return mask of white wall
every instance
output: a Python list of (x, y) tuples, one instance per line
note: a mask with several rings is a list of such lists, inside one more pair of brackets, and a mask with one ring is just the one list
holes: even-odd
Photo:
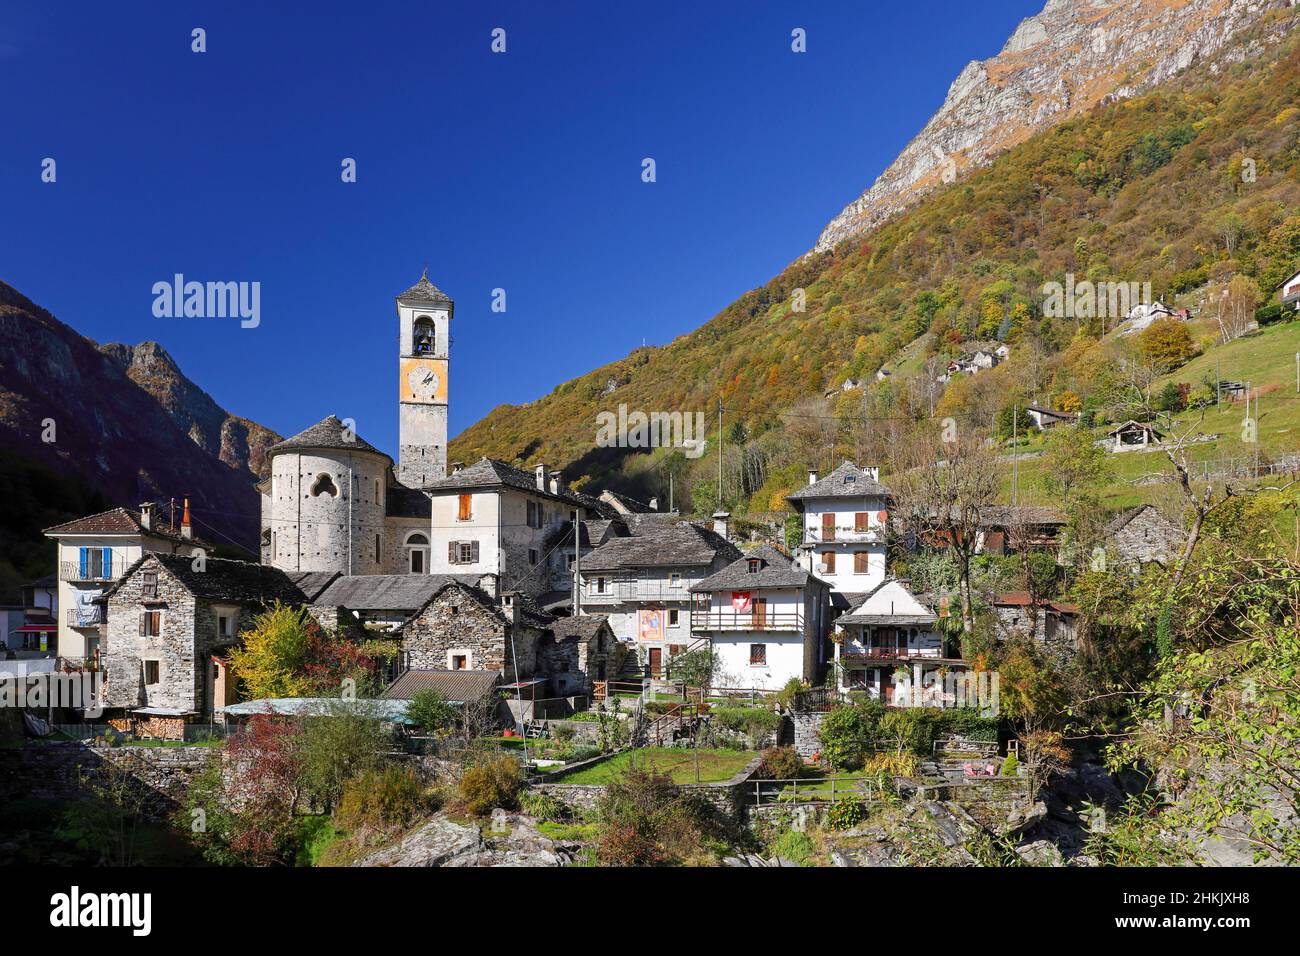
[[(712, 645), (718, 656), (721, 675), (715, 678), (715, 684), (720, 684), (725, 680), (728, 685), (743, 688), (780, 689), (792, 678), (803, 679), (803, 637), (801, 633), (791, 633), (764, 631), (755, 633), (733, 632), (713, 636)], [(750, 665), (751, 644), (766, 644), (766, 665)]]
[[(886, 544), (887, 523), (879, 519), (880, 512), (887, 510), (887, 502), (879, 496), (864, 496), (859, 498), (813, 499), (806, 502), (803, 518), (805, 552), (801, 564), (839, 593), (858, 593), (868, 591), (883, 581), (886, 573)], [(834, 543), (822, 541), (824, 514), (834, 515), (835, 539)], [(869, 553), (869, 571), (864, 574), (855, 573), (854, 552), (865, 551)], [(835, 552), (835, 573), (825, 573), (817, 570), (827, 552)], [(863, 511), (868, 515), (867, 532), (856, 532), (856, 515)]]

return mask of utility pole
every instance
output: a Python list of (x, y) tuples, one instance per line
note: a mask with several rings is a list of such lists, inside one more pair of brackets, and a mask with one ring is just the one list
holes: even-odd
[(575, 540), (574, 545), (574, 556), (572, 613), (574, 617), (580, 616), (581, 610), (580, 548), (580, 539), (581, 529), (579, 508), (573, 510), (573, 523)]
[(1013, 459), (1012, 504), (1014, 508), (1017, 504), (1018, 466), (1018, 406), (1013, 405)]
[(1296, 367), (1296, 388), (1297, 394), (1300, 394), (1300, 352), (1295, 353)]
[(722, 511), (723, 475), (723, 407), (721, 398), (719, 396), (718, 403), (718, 445), (719, 445), (718, 468), (717, 510)]

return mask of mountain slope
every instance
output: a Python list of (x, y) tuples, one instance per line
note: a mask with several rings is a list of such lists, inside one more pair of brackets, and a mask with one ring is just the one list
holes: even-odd
[(1289, 0), (1120, 0), (1050, 0), (1042, 12), (1023, 21), (995, 58), (970, 62), (953, 83), (943, 105), (874, 184), (829, 223), (814, 247), (821, 252), (886, 220), (962, 170), (986, 165), (994, 155), (1071, 116), (1076, 116), (1113, 97), (1130, 96), (1164, 83), (1180, 70), (1209, 57), (1230, 64), (1258, 52), (1236, 38), (1273, 9), (1291, 6)]
[(266, 462), (266, 451), (282, 437), (258, 424), (226, 412), (205, 392), (184, 376), (170, 355), (156, 342), (146, 341), (134, 346), (118, 343), (101, 344), (100, 350), (120, 364), (130, 379), (155, 398), (184, 432), (201, 448), (233, 468), (246, 471), (255, 480), (262, 475)]
[[(176, 398), (172, 411), (129, 376), (122, 347), (110, 347), (107, 353), (6, 284), (0, 284), (0, 449), (84, 483), (118, 505), (133, 506), (142, 501), (190, 496), (199, 531), (218, 544), (236, 544), (253, 551), (257, 544), (259, 501), (248, 459), (232, 455), (230, 464), (217, 456), (225, 447), (224, 439), (216, 451), (208, 451), (198, 440), (212, 441), (200, 423), (212, 426), (214, 415), (196, 395), (210, 402), (159, 349), (156, 363), (168, 385), (159, 392), (163, 399)], [(237, 432), (239, 425), (223, 413), (217, 436)], [(254, 425), (255, 446), (274, 436)]]
[[(586, 477), (645, 494), (667, 494), (664, 480), (643, 473), (648, 458), (622, 449), (596, 448), (596, 416), (626, 404), (629, 410), (704, 412), (712, 430), (718, 398), (726, 404), (726, 422), (745, 426), (729, 443), (757, 445), (767, 461), (729, 502), (763, 488), (763, 508), (807, 466), (829, 457), (880, 455), (878, 439), (862, 434), (864, 417), (918, 419), (930, 411), (918, 372), (923, 362), (959, 353), (967, 342), (1003, 336), (1026, 347), (1003, 391), (967, 403), (964, 413), (986, 426), (1002, 401), (1045, 399), (1068, 384), (1083, 389), (1074, 367), (1096, 329), (1042, 316), (1043, 283), (1077, 277), (1150, 282), (1155, 295), (1186, 294), (1239, 270), (1268, 291), (1300, 257), (1300, 60), (1292, 34), (1297, 12), (1276, 10), (1237, 40), (1256, 55), (1237, 63), (1236, 48), (1199, 64), (1148, 94), (1104, 105), (1034, 135), (851, 242), (799, 259), (763, 287), (747, 293), (697, 330), (661, 347), (646, 348), (569, 382), (529, 405), (499, 407), (452, 441), (451, 457), (469, 461), (480, 454), (563, 467), (570, 481)], [(690, 501), (688, 485), (712, 486), (717, 467), (713, 450), (677, 475), (677, 502)], [(822, 392), (852, 379), (870, 382), (883, 366), (893, 378), (822, 401)], [(805, 290), (806, 309), (796, 312), (796, 289)], [(1244, 160), (1254, 163), (1258, 174), (1247, 182)]]

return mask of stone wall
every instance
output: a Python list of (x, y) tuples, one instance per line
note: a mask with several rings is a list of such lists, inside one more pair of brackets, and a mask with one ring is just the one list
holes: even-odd
[(1029, 801), (1029, 778), (1025, 776), (974, 778), (957, 782), (924, 787), (923, 791), (925, 798), (951, 802), (960, 806), (982, 825), (997, 830), (1005, 824), (1012, 810), (1026, 806)]
[(790, 719), (794, 729), (794, 747), (801, 757), (808, 759), (821, 750), (821, 742), (818, 735), (825, 713), (796, 713), (791, 715)]
[(211, 759), (221, 759), (222, 751), (211, 747), (94, 747), (75, 742), (35, 744), (0, 750), (0, 802), (21, 797), (54, 800), (82, 799), (91, 795), (88, 784), (109, 779), (107, 767), (113, 766), (125, 771), (132, 783), (144, 789), (143, 817), (152, 820), (163, 820), (180, 806), (194, 776), (205, 768)]
[[(107, 601), (107, 634), (102, 649), (106, 672), (106, 707), (128, 708), (146, 705), (190, 710), (196, 708), (195, 640), (196, 602), (189, 590), (159, 563), (147, 562), (146, 569), (157, 573), (157, 596), (146, 599), (143, 592), (144, 578), (139, 571), (129, 577)], [(149, 610), (160, 611), (161, 634), (151, 637), (141, 635), (140, 615)], [(157, 660), (159, 664), (159, 683), (145, 685), (144, 660)]]
[(1154, 508), (1146, 508), (1109, 537), (1107, 549), (1118, 562), (1124, 565), (1140, 565), (1152, 562), (1169, 563), (1179, 552), (1185, 540), (1182, 530), (1174, 525)]

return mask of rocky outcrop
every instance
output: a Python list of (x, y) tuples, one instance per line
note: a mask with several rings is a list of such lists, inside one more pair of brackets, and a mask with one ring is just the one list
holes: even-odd
[(353, 865), (362, 867), (543, 867), (564, 866), (571, 862), (578, 849), (576, 844), (559, 843), (541, 833), (532, 818), (496, 809), (489, 821), (480, 826), (472, 822), (458, 822), (439, 814), (389, 846), (369, 854)]
[[(988, 163), (996, 154), (1053, 125), (1112, 99), (1130, 96), (1164, 82), (1196, 62), (1209, 59), (1224, 65), (1251, 57), (1255, 48), (1238, 40), (1241, 31), (1259, 22), (1269, 11), (1295, 5), (1290, 0), (1049, 0), (1042, 12), (1023, 21), (995, 58), (970, 63), (955, 79), (942, 106), (866, 193), (850, 204), (826, 226), (815, 246), (821, 252), (890, 218), (935, 187), (954, 181), (963, 171)], [(1295, 20), (1289, 19), (1277, 23), (1279, 33), (1291, 28)]]
[(255, 480), (266, 473), (266, 450), (282, 439), (278, 434), (258, 424), (231, 414), (183, 374), (169, 353), (158, 342), (146, 341), (133, 346), (120, 343), (110, 343), (99, 346), (101, 352), (118, 362), (131, 380), (155, 398), (173, 420), (198, 446), (233, 468), (247, 472)]
[[(276, 437), (262, 428), (227, 415), (181, 374), (163, 350), (147, 343), (136, 350), (125, 346), (100, 347), (0, 281), (0, 447), (63, 474), (75, 476), (114, 503), (132, 508), (142, 501), (190, 497), (198, 534), (221, 544), (236, 543), (253, 551), (258, 539), (260, 501), (253, 484), (258, 453), (251, 450)], [(145, 388), (132, 375), (153, 383)]]

